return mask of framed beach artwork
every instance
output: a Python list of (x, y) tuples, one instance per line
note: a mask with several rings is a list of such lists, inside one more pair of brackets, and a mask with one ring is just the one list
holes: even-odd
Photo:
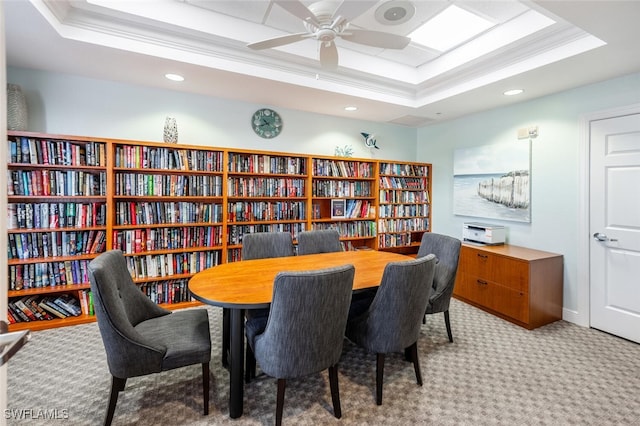
[(529, 141), (520, 141), (513, 143), (487, 145), (454, 150), (454, 214), (468, 216), (524, 222), (531, 222), (531, 191), (530, 184), (531, 150)]

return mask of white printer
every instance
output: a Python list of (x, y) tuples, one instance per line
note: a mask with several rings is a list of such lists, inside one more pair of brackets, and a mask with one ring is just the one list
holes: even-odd
[(488, 245), (500, 245), (505, 243), (505, 230), (504, 226), (475, 222), (463, 223), (463, 240), (466, 241)]

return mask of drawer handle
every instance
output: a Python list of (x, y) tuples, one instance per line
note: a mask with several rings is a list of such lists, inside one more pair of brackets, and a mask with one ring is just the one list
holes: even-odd
[(478, 279), (477, 282), (479, 285), (487, 285), (488, 283), (488, 282), (481, 280)]
[(488, 255), (478, 253), (477, 256), (483, 259), (487, 259), (488, 257)]

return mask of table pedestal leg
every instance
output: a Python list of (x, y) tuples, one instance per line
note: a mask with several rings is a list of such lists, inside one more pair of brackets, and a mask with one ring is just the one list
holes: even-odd
[(230, 357), (229, 355), (230, 372), (229, 416), (232, 418), (238, 418), (242, 416), (243, 412), (243, 393), (244, 347), (244, 310), (240, 309), (230, 309)]

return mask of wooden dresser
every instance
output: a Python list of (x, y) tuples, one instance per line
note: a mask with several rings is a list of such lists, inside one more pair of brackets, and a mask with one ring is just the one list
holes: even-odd
[(454, 289), (454, 297), (528, 329), (533, 329), (562, 318), (563, 291), (563, 256), (557, 254), (510, 245), (490, 246), (477, 246), (466, 243), (462, 245), (456, 282)]

